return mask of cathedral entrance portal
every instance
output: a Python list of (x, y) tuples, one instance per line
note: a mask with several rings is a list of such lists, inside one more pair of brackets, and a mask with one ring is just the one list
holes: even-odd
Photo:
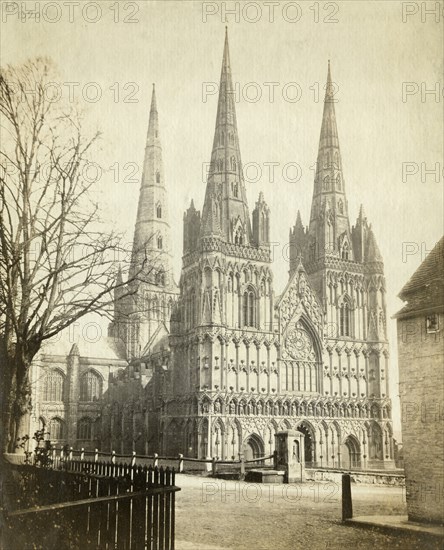
[(360, 446), (358, 440), (354, 436), (350, 435), (347, 438), (344, 444), (344, 448), (342, 454), (344, 461), (343, 467), (347, 469), (360, 468), (361, 466)]
[(264, 446), (262, 439), (256, 434), (251, 434), (246, 440), (244, 444), (244, 456), (245, 460), (251, 460), (256, 459), (265, 455)]

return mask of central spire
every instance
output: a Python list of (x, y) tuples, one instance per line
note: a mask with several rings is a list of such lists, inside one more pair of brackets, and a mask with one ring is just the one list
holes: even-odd
[(226, 28), (224, 49), (222, 63), (215, 131), (204, 205), (203, 209), (201, 237), (217, 237), (227, 242), (232, 242), (236, 244), (251, 244), (251, 230), (243, 176), (235, 108), (235, 91), (233, 85), (231, 71), (227, 28)]
[(337, 192), (344, 194), (344, 189), (342, 173), (342, 165), (335, 111), (335, 104), (337, 100), (335, 97), (335, 87), (332, 81), (331, 72), (330, 61), (328, 61), (328, 70), (322, 122), (318, 152), (315, 185), (315, 194)]

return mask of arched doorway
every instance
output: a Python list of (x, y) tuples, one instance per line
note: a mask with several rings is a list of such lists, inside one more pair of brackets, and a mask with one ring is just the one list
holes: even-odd
[(344, 446), (342, 454), (343, 460), (343, 467), (347, 469), (360, 468), (361, 466), (361, 460), (360, 445), (358, 441), (355, 436), (349, 435), (344, 443)]
[(261, 438), (257, 434), (253, 434), (248, 436), (244, 444), (244, 456), (245, 460), (251, 460), (256, 459), (265, 455), (264, 444)]
[(297, 431), (301, 432), (304, 436), (304, 452), (305, 466), (310, 466), (314, 459), (314, 442), (311, 429), (304, 423), (297, 426)]

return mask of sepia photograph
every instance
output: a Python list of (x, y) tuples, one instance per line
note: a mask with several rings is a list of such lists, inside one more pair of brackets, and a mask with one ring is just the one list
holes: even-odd
[(208, 1), (186, 0), (0, 0), (0, 550), (319, 550), (366, 549), (441, 550), (444, 544), (444, 290), (444, 2), (389, 0)]

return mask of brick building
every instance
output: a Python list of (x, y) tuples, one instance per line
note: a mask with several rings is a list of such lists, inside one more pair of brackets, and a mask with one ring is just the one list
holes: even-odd
[(403, 448), (406, 480), (408, 516), (410, 520), (442, 523), (444, 519), (444, 504), (443, 500), (444, 482), (444, 412), (443, 408), (444, 386), (444, 340), (442, 336), (444, 325), (444, 236), (436, 245), (398, 295), (406, 304), (397, 314), (400, 395), (402, 415)]

